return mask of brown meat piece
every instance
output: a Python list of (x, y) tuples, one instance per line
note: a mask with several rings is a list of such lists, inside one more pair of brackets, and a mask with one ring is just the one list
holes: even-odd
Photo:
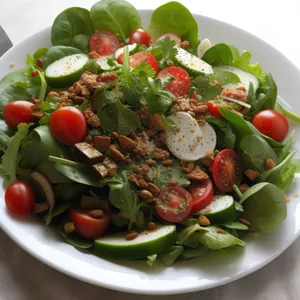
[(93, 142), (94, 146), (97, 150), (101, 152), (106, 152), (104, 151), (108, 150), (111, 140), (111, 138), (107, 136), (95, 136)]
[(104, 159), (104, 155), (96, 149), (86, 142), (82, 142), (74, 145), (75, 153), (75, 154), (78, 158), (80, 160), (85, 163), (90, 164), (95, 164), (103, 160)]
[(198, 167), (198, 168), (196, 167), (191, 173), (187, 174), (187, 178), (191, 180), (200, 181), (204, 180), (209, 178), (208, 174), (207, 174)]
[(165, 129), (165, 127), (163, 123), (162, 118), (159, 114), (154, 114), (150, 116), (148, 120), (148, 126), (149, 130), (150, 130), (156, 133), (157, 132)]
[(121, 151), (126, 153), (130, 152), (134, 150), (138, 143), (127, 137), (123, 135), (120, 135), (119, 138), (119, 140)]
[(108, 158), (104, 158), (106, 159), (103, 162), (103, 163), (107, 169), (108, 171), (108, 176), (112, 177), (113, 176), (116, 174), (117, 170), (117, 168), (118, 168), (116, 163), (112, 160)]
[(92, 168), (94, 172), (98, 179), (102, 179), (108, 176), (108, 170), (106, 166), (102, 163), (98, 163), (94, 165), (93, 164)]
[(231, 98), (245, 102), (247, 101), (247, 94), (245, 90), (237, 88), (224, 88), (221, 93), (220, 96), (223, 96)]
[(171, 113), (174, 114), (178, 112), (186, 112), (197, 119), (201, 118), (201, 117), (205, 116), (208, 110), (207, 105), (207, 103), (201, 102), (194, 98), (178, 98), (176, 101), (175, 105), (171, 108)]
[(90, 125), (90, 126), (96, 128), (101, 126), (100, 121), (98, 117), (95, 113), (92, 112), (90, 108), (88, 108), (84, 111), (84, 115), (87, 121), (87, 124)]

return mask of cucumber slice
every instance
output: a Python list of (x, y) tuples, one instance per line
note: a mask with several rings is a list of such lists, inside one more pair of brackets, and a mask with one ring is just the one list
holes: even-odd
[(204, 54), (208, 49), (212, 47), (211, 42), (207, 39), (203, 39), (205, 40), (202, 40), (197, 49), (197, 54), (200, 59), (202, 58)]
[(194, 214), (197, 215), (203, 215), (207, 217), (212, 223), (218, 224), (222, 224), (226, 222), (234, 221), (237, 217), (237, 213), (235, 207), (235, 202), (232, 196), (226, 195), (222, 196), (214, 196), (212, 202), (205, 208)]
[(181, 48), (176, 49), (178, 50), (177, 54), (175, 57), (176, 62), (182, 67), (192, 76), (196, 76), (208, 74), (213, 74), (213, 70), (212, 66), (207, 63), (196, 56), (192, 54)]
[[(133, 54), (137, 49), (138, 44), (134, 43), (132, 44), (127, 45), (128, 47), (129, 54)], [(123, 55), (124, 47), (120, 47), (122, 48), (117, 49), (115, 53), (115, 59), (119, 59), (118, 58), (122, 53)]]
[(67, 56), (55, 61), (46, 68), (45, 73), (45, 77), (48, 84), (52, 87), (66, 87), (71, 85), (80, 78), (81, 75), (84, 71), (85, 66), (89, 60), (88, 56), (84, 54), (72, 54), (74, 55)]
[(145, 230), (138, 235), (135, 239), (131, 240), (126, 240), (126, 233), (119, 233), (113, 234), (109, 236), (105, 236), (95, 240), (94, 253), (101, 257), (113, 259), (136, 259), (143, 258), (149, 255), (156, 254), (161, 252), (167, 248), (175, 244), (177, 236), (176, 231), (176, 225), (167, 225), (165, 226), (159, 226), (156, 230), (152, 231)]
[(243, 70), (237, 67), (226, 65), (222, 66), (218, 66), (213, 68), (216, 70), (222, 70), (231, 72), (237, 75), (239, 78), (241, 82), (242, 83), (233, 83), (224, 85), (224, 87), (235, 87), (243, 85), (245, 87), (246, 91), (248, 91), (250, 83), (250, 81), (253, 85), (254, 91), (255, 93), (258, 89), (260, 85), (260, 83), (257, 77), (251, 73)]
[(119, 67), (121, 67), (120, 63), (119, 65), (114, 59), (113, 64), (115, 65), (110, 65), (108, 62), (109, 59), (113, 57), (114, 56), (101, 56), (96, 60), (98, 65), (99, 65), (101, 70), (104, 71), (111, 71), (117, 69)]

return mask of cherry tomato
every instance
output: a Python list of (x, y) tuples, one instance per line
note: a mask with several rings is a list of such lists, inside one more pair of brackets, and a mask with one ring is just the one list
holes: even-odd
[(241, 160), (238, 154), (234, 151), (230, 149), (224, 149), (217, 154), (215, 158), (211, 169), (214, 181), (217, 187), (223, 192), (229, 192), (233, 190), (233, 185), (240, 185), (243, 175), (242, 165)]
[(71, 146), (84, 140), (86, 136), (87, 130), (87, 124), (84, 116), (80, 110), (74, 107), (63, 107), (53, 112), (51, 116), (49, 121), (49, 125), (51, 133), (55, 139), (63, 144)]
[(147, 32), (142, 29), (138, 29), (136, 30), (130, 34), (129, 39), (129, 40), (128, 44), (132, 44), (136, 43), (139, 44), (143, 44), (147, 47), (149, 47), (151, 43), (151, 37)]
[(273, 139), (278, 142), (280, 142), (287, 136), (289, 128), (289, 126), (287, 118), (279, 112), (278, 112), (274, 110), (263, 110), (256, 114), (252, 120), (252, 124), (263, 134)]
[(102, 30), (103, 31), (98, 31), (93, 34), (90, 39), (90, 50), (93, 51), (97, 52), (99, 55), (104, 56), (110, 55), (114, 54), (117, 49), (121, 47), (121, 46), (116, 35), (115, 34), (108, 31)]
[(156, 210), (159, 216), (163, 219), (169, 222), (178, 222), (186, 218), (190, 215), (193, 203), (192, 197), (190, 193), (186, 190), (182, 188), (178, 187), (166, 187), (161, 190), (159, 198), (156, 204)]
[(159, 40), (163, 39), (167, 37), (170, 37), (170, 39), (176, 41), (177, 43), (177, 45), (176, 46), (180, 48), (182, 44), (182, 40), (177, 34), (171, 33), (166, 33), (162, 35), (157, 39)]
[(187, 72), (183, 69), (179, 67), (169, 67), (159, 72), (157, 76), (159, 78), (163, 77), (167, 75), (170, 75), (174, 77), (174, 80), (170, 81), (166, 88), (169, 92), (173, 93), (176, 97), (180, 97), (184, 96), (189, 92), (190, 86), (190, 78)]
[(192, 185), (188, 187), (188, 191), (189, 191), (191, 195), (193, 200), (192, 211), (193, 213), (201, 210), (210, 204), (213, 198), (213, 193), (214, 191), (212, 182), (209, 178), (199, 183), (192, 184)]
[(69, 221), (74, 223), (76, 231), (78, 234), (85, 238), (92, 239), (98, 238), (102, 236), (107, 229), (109, 225), (111, 219), (110, 214), (104, 211), (103, 216), (96, 218), (92, 217), (88, 214), (89, 210), (78, 207), (71, 207), (68, 212), (68, 217)]
[(212, 101), (208, 101), (208, 110), (211, 115), (216, 117), (223, 118), (224, 118), (219, 109), (219, 105), (215, 103)]
[[(155, 57), (151, 54), (145, 51), (141, 51), (143, 52), (138, 52), (134, 54), (129, 57), (129, 63), (132, 68), (133, 68), (137, 65), (144, 63), (144, 62), (148, 64), (154, 69), (156, 73), (159, 71), (159, 65)], [(123, 59), (123, 55), (120, 59), (124, 60)], [(119, 62), (119, 58), (118, 61)]]
[(31, 116), (32, 108), (34, 104), (28, 101), (22, 100), (18, 100), (9, 103), (4, 107), (3, 112), (3, 116), (6, 123), (9, 127), (15, 128), (21, 123), (28, 123), (26, 124), (33, 122), (33, 120)]
[(8, 187), (5, 192), (5, 202), (7, 207), (9, 211), (19, 215), (26, 215), (31, 213), (34, 207), (35, 203), (35, 195), (33, 190), (30, 186), (30, 185), (25, 182), (21, 181), (16, 181), (11, 184)]

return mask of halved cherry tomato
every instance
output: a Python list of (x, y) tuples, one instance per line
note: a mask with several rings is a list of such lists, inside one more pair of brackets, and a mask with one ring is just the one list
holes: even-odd
[(147, 47), (149, 47), (151, 43), (151, 37), (147, 32), (142, 29), (138, 29), (136, 30), (130, 34), (129, 39), (129, 40), (128, 44), (132, 44), (136, 43), (139, 44), (143, 44)]
[(99, 55), (104, 56), (110, 55), (114, 54), (117, 49), (121, 47), (121, 46), (116, 35), (115, 34), (108, 31), (102, 30), (103, 31), (98, 31), (93, 34), (90, 39), (90, 50), (93, 51), (97, 52)]
[(78, 109), (74, 107), (63, 107), (53, 112), (51, 116), (49, 121), (49, 125), (51, 133), (55, 139), (63, 144), (71, 146), (84, 140), (86, 136), (87, 128), (87, 124), (84, 116), (82, 112)]
[(186, 190), (182, 188), (178, 187), (166, 187), (161, 190), (159, 198), (156, 204), (156, 210), (160, 217), (165, 220), (169, 222), (178, 222), (186, 218), (190, 215), (193, 203), (192, 197), (190, 193)]
[(242, 165), (240, 156), (234, 151), (230, 149), (224, 149), (217, 154), (215, 158), (211, 169), (214, 181), (217, 187), (223, 192), (229, 192), (233, 190), (233, 185), (240, 185), (243, 175)]
[(278, 112), (274, 110), (263, 110), (256, 114), (252, 120), (252, 124), (262, 133), (278, 142), (280, 142), (287, 136), (289, 128), (289, 126), (287, 118), (279, 112)]
[(182, 44), (182, 40), (177, 34), (171, 33), (166, 33), (162, 35), (156, 40), (160, 40), (166, 38), (166, 37), (170, 37), (170, 39), (176, 41), (177, 43), (177, 45), (176, 46), (180, 48)]
[(8, 187), (5, 192), (5, 202), (7, 207), (9, 211), (19, 215), (26, 215), (31, 213), (34, 207), (35, 201), (35, 195), (33, 190), (30, 186), (30, 185), (25, 182), (21, 181), (16, 181), (11, 184)]
[(208, 101), (208, 110), (211, 115), (216, 117), (223, 118), (224, 118), (219, 109), (219, 105), (215, 103), (212, 101)]
[(157, 77), (160, 78), (165, 76), (170, 75), (174, 77), (174, 80), (170, 81), (166, 88), (166, 90), (167, 90), (172, 93), (177, 97), (185, 96), (189, 91), (190, 87), (190, 78), (187, 72), (183, 69), (179, 67), (168, 67), (158, 73)]
[(74, 223), (76, 231), (81, 236), (89, 239), (93, 239), (101, 237), (107, 229), (109, 225), (111, 218), (110, 214), (103, 210), (103, 216), (96, 218), (92, 217), (88, 214), (89, 210), (78, 207), (70, 207), (68, 213), (68, 217), (69, 221)]
[(192, 184), (192, 185), (188, 187), (188, 191), (189, 191), (191, 195), (193, 200), (192, 211), (193, 213), (201, 210), (210, 204), (213, 198), (213, 193), (214, 191), (212, 182), (209, 178), (199, 183)]
[[(154, 69), (156, 73), (159, 71), (159, 65), (155, 57), (151, 54), (145, 51), (141, 51), (143, 52), (138, 52), (134, 54), (129, 57), (129, 63), (132, 68), (133, 68), (137, 65), (144, 63), (144, 62), (148, 64)], [(123, 59), (123, 55), (120, 59), (124, 60)], [(119, 59), (118, 60), (119, 63)]]
[(28, 101), (22, 100), (18, 100), (9, 103), (4, 107), (3, 112), (3, 116), (6, 123), (9, 127), (15, 128), (21, 123), (28, 123), (26, 124), (33, 122), (33, 120), (31, 116), (32, 108), (34, 104)]

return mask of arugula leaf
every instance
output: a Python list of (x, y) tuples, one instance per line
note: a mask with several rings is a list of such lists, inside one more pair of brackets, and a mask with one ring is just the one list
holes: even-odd
[(171, 40), (170, 36), (165, 38), (157, 41), (156, 42), (152, 47), (150, 51), (152, 55), (156, 58), (159, 63), (160, 67), (163, 68), (167, 67), (168, 60), (169, 61), (173, 61), (178, 51), (176, 47), (177, 43), (175, 40)]
[(176, 34), (180, 36), (183, 40), (187, 40), (191, 42), (192, 46), (197, 47), (199, 43), (198, 34), (198, 25), (192, 14), (190, 12), (186, 7), (178, 2), (173, 1), (165, 4), (157, 8), (152, 14), (150, 24), (147, 31), (151, 36), (154, 41), (163, 34), (167, 32), (171, 32)]
[(286, 201), (284, 196), (284, 192), (279, 188), (271, 183), (263, 182), (264, 183), (259, 183), (249, 188), (243, 195), (240, 202), (243, 206), (244, 210), (242, 217), (248, 220), (251, 224), (250, 230), (260, 232), (271, 232), (278, 228), (282, 222), (283, 222), (287, 215)]
[(274, 109), (276, 103), (277, 95), (277, 86), (271, 74), (269, 73), (263, 75), (261, 78), (261, 86), (259, 90), (258, 91), (258, 97), (257, 101), (261, 104), (259, 110), (264, 109)]
[(235, 237), (229, 233), (225, 231), (223, 232), (225, 233), (220, 233), (217, 231), (221, 229), (215, 226), (208, 226), (204, 228), (208, 230), (209, 231), (204, 234), (200, 236), (200, 243), (206, 246), (210, 249), (216, 250), (238, 245), (241, 246), (245, 246), (245, 242)]
[(27, 135), (30, 127), (32, 123), (28, 124), (22, 123), (18, 125), (18, 130), (14, 136), (10, 138), (7, 147), (2, 158), (1, 171), (2, 174), (5, 174), (3, 183), (4, 187), (7, 187), (8, 185), (16, 180), (16, 172), (18, 165), (19, 162), (18, 157), (20, 145)]
[(216, 129), (216, 127), (220, 130), (217, 135), (218, 145), (222, 148), (226, 148), (233, 149), (235, 145), (236, 139), (236, 137), (231, 127), (229, 122), (226, 120), (222, 119), (212, 116), (208, 116), (204, 119)]
[(129, 220), (128, 230), (130, 230), (135, 222), (136, 224), (136, 218), (140, 208), (140, 204), (138, 196), (134, 189), (132, 185), (128, 180), (128, 175), (126, 171), (119, 171), (116, 175), (110, 178), (105, 179), (101, 181), (101, 186), (108, 185), (110, 189), (109, 195), (109, 199), (112, 205), (119, 209), (120, 209), (120, 216), (124, 218)]
[(222, 90), (223, 89), (216, 84), (212, 82), (209, 78), (203, 76), (199, 76), (192, 80), (191, 86), (191, 90), (197, 92), (197, 94), (201, 96), (201, 101), (205, 101), (212, 100), (219, 96)]
[(299, 124), (300, 122), (300, 116), (296, 114), (291, 111), (288, 110), (282, 106), (278, 103), (276, 103), (276, 107), (275, 107), (277, 111), (281, 112), (284, 116), (293, 121)]
[(176, 180), (178, 182), (178, 186), (185, 187), (189, 186), (190, 182), (182, 171), (181, 168), (179, 161), (175, 160), (172, 164), (171, 166), (165, 166), (160, 163), (158, 163), (151, 168), (150, 177), (153, 183), (159, 187), (160, 188), (166, 187), (168, 185), (168, 181), (172, 179)]

